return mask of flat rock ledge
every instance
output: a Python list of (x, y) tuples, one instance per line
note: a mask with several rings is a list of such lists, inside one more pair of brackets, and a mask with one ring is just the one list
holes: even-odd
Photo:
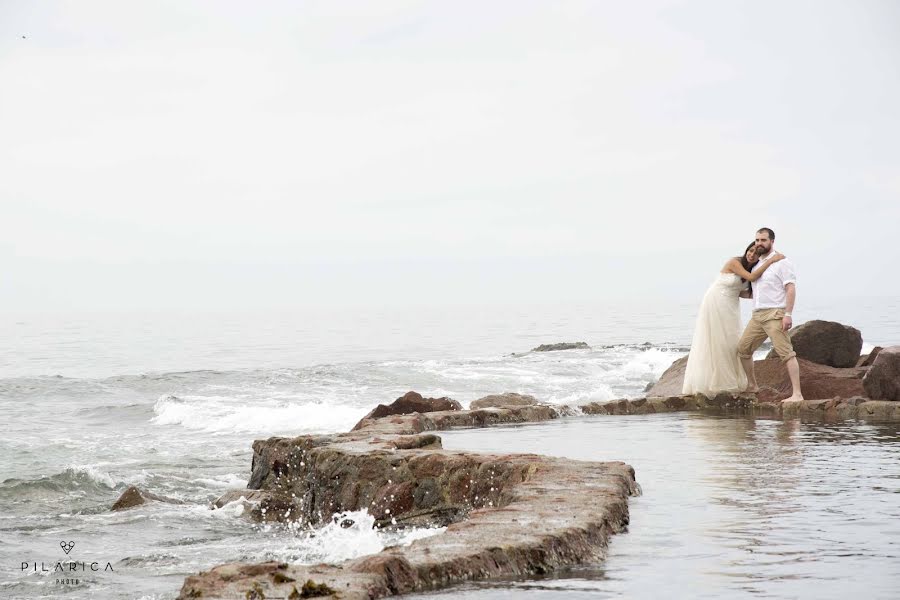
[(258, 564), (230, 563), (186, 578), (178, 598), (284, 598), (333, 597), (347, 600), (375, 598), (443, 587), (469, 580), (544, 574), (562, 566), (603, 559), (610, 535), (624, 530), (628, 523), (628, 497), (639, 492), (632, 467), (620, 462), (585, 462), (527, 454), (490, 455), (445, 451), (438, 436), (430, 431), (552, 420), (573, 412), (565, 407), (534, 405), (407, 414), (366, 420), (359, 429), (344, 434), (256, 440), (249, 490), (232, 490), (215, 502), (218, 507), (233, 502), (245, 503), (249, 517), (264, 521), (297, 521), (317, 526), (335, 513), (365, 508), (386, 526), (448, 526), (444, 533), (337, 565), (304, 566), (273, 562)]
[(686, 396), (651, 397), (590, 403), (578, 406), (584, 414), (597, 415), (637, 415), (684, 411), (696, 411), (718, 414), (748, 414), (781, 417), (807, 417), (829, 420), (841, 420), (854, 419), (880, 421), (900, 421), (900, 401), (873, 400), (859, 395), (854, 397), (806, 400), (800, 402), (772, 401), (759, 401), (756, 395), (723, 393), (710, 398), (701, 394)]

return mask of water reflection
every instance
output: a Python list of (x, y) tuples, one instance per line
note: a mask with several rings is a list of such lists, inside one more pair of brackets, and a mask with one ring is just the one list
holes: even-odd
[(472, 585), (442, 593), (462, 598), (543, 597), (657, 598), (663, 595), (700, 598), (727, 598), (750, 595), (760, 598), (842, 598), (850, 594), (864, 594), (866, 598), (896, 598), (900, 582), (900, 428), (897, 424), (831, 423), (745, 418), (717, 418), (691, 414), (585, 419), (480, 432), (466, 431), (441, 434), (447, 448), (489, 451), (520, 450), (587, 460), (623, 460), (633, 465), (645, 494), (631, 501), (632, 519), (629, 534), (613, 538), (606, 564), (571, 570), (544, 579)]

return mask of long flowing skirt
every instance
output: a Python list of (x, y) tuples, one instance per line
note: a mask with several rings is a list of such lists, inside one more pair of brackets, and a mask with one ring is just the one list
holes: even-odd
[(686, 394), (700, 393), (712, 397), (718, 392), (741, 392), (746, 389), (748, 381), (736, 351), (741, 332), (741, 321), (738, 291), (735, 285), (740, 281), (721, 276), (709, 289), (704, 296), (697, 319), (685, 374), (682, 392)]

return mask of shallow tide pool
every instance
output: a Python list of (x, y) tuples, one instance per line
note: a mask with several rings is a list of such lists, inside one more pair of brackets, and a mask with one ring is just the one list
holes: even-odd
[(689, 413), (660, 415), (580, 418), (513, 427), (441, 432), (446, 449), (504, 453), (529, 452), (593, 461), (620, 460), (633, 465), (644, 495), (630, 500), (631, 521), (628, 532), (612, 538), (606, 563), (573, 568), (543, 579), (471, 584), (424, 596), (464, 598), (559, 597), (567, 598), (735, 598), (900, 598), (900, 424), (830, 423), (750, 418), (718, 418)]

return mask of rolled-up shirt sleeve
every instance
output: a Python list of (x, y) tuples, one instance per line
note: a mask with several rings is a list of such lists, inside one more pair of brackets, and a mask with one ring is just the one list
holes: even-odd
[(793, 263), (789, 260), (786, 259), (782, 261), (781, 276), (782, 284), (786, 286), (788, 284), (796, 284), (796, 272)]

